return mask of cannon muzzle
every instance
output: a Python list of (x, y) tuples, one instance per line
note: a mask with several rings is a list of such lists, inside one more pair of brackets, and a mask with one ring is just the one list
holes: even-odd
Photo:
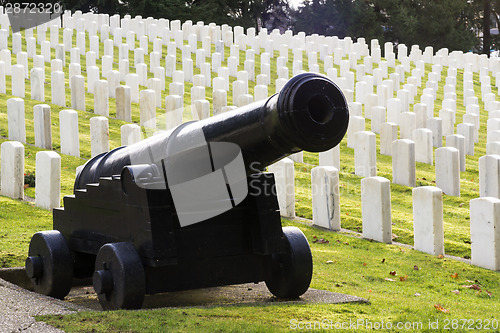
[[(121, 174), (123, 168), (132, 165), (152, 165), (156, 171), (167, 175), (172, 166), (204, 164), (207, 159), (213, 159), (215, 143), (231, 143), (240, 150), (247, 175), (261, 171), (267, 166), (286, 156), (304, 150), (314, 152), (325, 151), (334, 147), (341, 141), (348, 127), (349, 115), (346, 100), (340, 88), (325, 76), (311, 73), (304, 73), (291, 78), (278, 93), (265, 100), (256, 102), (220, 115), (198, 121), (185, 123), (175, 129), (155, 135), (131, 146), (121, 147), (94, 157), (88, 161), (75, 180), (75, 189), (84, 189), (86, 184), (98, 182), (100, 177), (108, 177)], [(237, 152), (230, 149), (221, 159), (232, 159)], [(218, 145), (218, 154), (223, 147), (230, 147)]]

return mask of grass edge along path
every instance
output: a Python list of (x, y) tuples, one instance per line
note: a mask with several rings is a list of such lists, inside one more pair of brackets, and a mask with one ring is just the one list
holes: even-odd
[(425, 331), (447, 331), (451, 329), (464, 330), (469, 327), (479, 328), (488, 325), (492, 331), (498, 331), (500, 287), (498, 283), (498, 273), (446, 258), (441, 258), (396, 245), (389, 245), (373, 242), (351, 235), (322, 230), (293, 221), (283, 219), (283, 225), (294, 225), (304, 231), (312, 249), (314, 264), (314, 272), (311, 287), (368, 298), (371, 304), (299, 304), (281, 303), (199, 307), (162, 308), (148, 310), (101, 312), (85, 312), (64, 316), (40, 316), (36, 318), (68, 332), (275, 332), (294, 330), (318, 323), (333, 330), (338, 323), (356, 323), (356, 328), (362, 331), (369, 330), (371, 324), (390, 332), (405, 331), (404, 325), (413, 325), (412, 328)]

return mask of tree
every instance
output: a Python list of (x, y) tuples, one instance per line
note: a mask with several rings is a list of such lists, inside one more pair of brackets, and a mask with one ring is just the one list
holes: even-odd
[(479, 48), (482, 53), (489, 55), (492, 49), (499, 49), (500, 35), (491, 35), (491, 29), (492, 23), (496, 23), (497, 28), (500, 26), (499, 16), (500, 10), (500, 0), (491, 1), (487, 0), (476, 0), (471, 4), (475, 6), (476, 20), (477, 31), (482, 34), (482, 42)]
[(335, 35), (341, 38), (347, 36), (354, 37), (377, 38), (382, 44), (385, 40), (410, 45), (419, 45), (421, 49), (430, 45), (437, 49), (445, 47), (451, 50), (458, 50), (469, 51), (477, 45), (477, 40), (474, 30), (474, 8), (469, 0), (315, 0), (308, 0), (296, 12), (293, 16), (295, 20), (294, 30), (309, 33), (316, 33), (326, 35)]
[(271, 29), (278, 28), (286, 29), (289, 25), (289, 6), (287, 0), (96, 0), (60, 0), (65, 8), (73, 11), (78, 10), (85, 12), (106, 13), (111, 15), (117, 13), (121, 15), (129, 14), (133, 17), (139, 14), (143, 17), (164, 18), (171, 20), (178, 19), (182, 21), (189, 20), (194, 22), (201, 21), (208, 23), (227, 24), (233, 26), (238, 25), (245, 28), (266, 26)]
[(307, 0), (293, 15), (293, 26), (295, 31), (303, 31), (308, 34), (334, 35), (342, 38), (347, 36), (354, 37), (376, 38), (383, 39), (383, 34), (381, 21), (374, 5), (366, 0)]

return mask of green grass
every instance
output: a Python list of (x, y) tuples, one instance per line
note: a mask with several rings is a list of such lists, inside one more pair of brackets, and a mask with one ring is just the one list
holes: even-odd
[[(133, 332), (177, 331), (182, 332), (246, 331), (253, 332), (283, 331), (290, 329), (290, 320), (315, 321), (330, 319), (335, 322), (363, 319), (375, 322), (381, 320), (422, 322), (425, 329), (430, 321), (452, 319), (492, 319), (499, 309), (498, 273), (448, 259), (441, 259), (402, 247), (371, 242), (348, 235), (317, 230), (310, 226), (284, 220), (284, 225), (298, 225), (305, 233), (311, 244), (314, 260), (314, 274), (311, 287), (361, 296), (370, 300), (371, 304), (316, 305), (276, 304), (263, 306), (255, 305), (161, 309), (142, 311), (91, 312), (65, 316), (52, 316), (39, 318), (70, 332), (94, 331)], [(446, 253), (470, 259), (469, 201), (479, 196), (478, 157), (485, 155), (487, 114), (480, 99), (481, 124), (480, 141), (475, 146), (475, 156), (467, 156), (467, 170), (461, 173), (461, 197), (443, 196)], [(0, 197), (0, 239), (0, 267), (23, 266), (31, 235), (37, 231), (51, 229), (51, 213), (27, 203)], [(354, 152), (341, 141), (340, 199), (342, 227), (358, 232), (362, 232), (360, 177), (354, 175)], [(62, 155), (61, 196), (72, 194), (75, 170), (90, 157), (90, 119), (93, 115), (93, 95), (86, 92), (86, 111), (79, 111), (80, 158)], [(412, 201), (411, 188), (391, 183), (393, 233), (397, 242), (413, 245)], [(312, 219), (310, 172), (318, 163), (318, 154), (304, 152), (304, 163), (295, 163), (296, 216)], [(35, 171), (35, 155), (41, 149), (34, 147), (33, 106), (41, 102), (30, 100), (30, 87), (27, 79), (25, 104), (27, 143), (25, 147), (25, 173)], [(71, 107), (70, 88), (66, 92), (66, 107), (51, 104), (50, 64), (46, 63), (45, 103), (51, 105), (53, 149), (60, 152), (59, 122), (58, 112)], [(7, 79), (7, 94), (0, 96), (0, 143), (6, 141), (8, 136), (6, 100), (11, 97), (11, 81)], [(115, 119), (115, 100), (110, 98), (110, 149), (120, 146), (120, 128), (125, 122)], [(434, 166), (417, 163), (417, 186), (435, 185)], [(465, 110), (463, 103), (463, 71), (459, 69), (457, 77), (457, 103), (456, 124), (460, 123)], [(377, 154), (377, 174), (392, 180), (392, 157)], [(436, 117), (443, 99), (443, 87), (448, 67), (444, 67), (435, 105)], [(189, 107), (191, 83), (186, 82), (184, 100), (186, 107), (183, 120), (191, 120)], [(272, 76), (269, 93), (275, 93), (277, 51), (271, 61)], [(139, 123), (139, 104), (132, 103), (132, 121)], [(480, 94), (479, 76), (474, 73), (474, 86), (476, 96)], [(481, 293), (461, 286), (473, 283), (481, 286)], [(113, 69), (118, 69), (118, 48), (114, 47)], [(330, 240), (328, 244), (313, 243), (314, 236)], [(260, 73), (260, 56), (255, 56), (255, 74)], [(69, 87), (68, 77), (69, 51), (66, 55), (66, 88)], [(177, 50), (177, 69), (182, 69), (181, 53)], [(86, 74), (86, 59), (81, 56), (82, 75)], [(436, 311), (434, 304), (441, 304), (449, 313)], [(225, 48), (225, 60), (221, 65), (226, 67), (230, 48)], [(212, 88), (206, 88), (206, 99), (211, 102)], [(35, 197), (34, 187), (25, 191), (26, 196)], [(157, 108), (157, 118), (164, 117), (165, 109)], [(425, 82), (419, 89), (415, 102), (419, 102)], [(238, 70), (243, 70), (244, 52), (240, 52), (241, 64)], [(249, 81), (249, 93), (253, 93), (255, 83)], [(432, 65), (426, 64), (424, 81)], [(232, 93), (228, 92), (228, 105), (232, 105)], [(303, 64), (307, 71), (307, 58), (304, 53)], [(370, 130), (370, 120), (366, 119), (366, 129)], [(292, 64), (290, 60), (287, 64), (292, 74)], [(167, 93), (166, 89), (162, 94), (163, 103)], [(133, 51), (128, 55), (133, 64)], [(200, 70), (194, 67), (194, 74), (199, 74)], [(230, 77), (230, 87), (236, 78)], [(166, 78), (166, 88), (172, 79)], [(396, 276), (389, 275), (390, 271), (396, 271)], [(398, 279), (407, 275), (405, 282)], [(129, 72), (136, 72), (132, 65)], [(288, 58), (293, 59), (291, 49)], [(377, 152), (380, 143), (377, 136)], [(323, 63), (318, 61), (322, 72)], [(457, 295), (451, 290), (460, 290)]]
[(29, 243), (34, 232), (41, 230), (47, 230), (52, 228), (51, 215), (50, 211), (38, 208), (29, 203), (10, 199), (0, 196), (0, 267), (14, 267), (24, 265), (24, 260), (26, 259)]
[[(442, 329), (445, 320), (462, 319), (495, 319), (500, 307), (498, 300), (500, 293), (497, 273), (445, 258), (441, 259), (403, 247), (372, 242), (348, 235), (323, 231), (299, 223), (283, 220), (285, 225), (299, 226), (304, 232), (311, 245), (314, 263), (314, 274), (311, 287), (360, 296), (369, 300), (371, 304), (292, 304), (280, 303), (225, 306), (167, 308), (149, 310), (102, 312), (85, 312), (64, 316), (41, 316), (36, 318), (69, 332), (261, 332), (288, 331), (294, 323), (331, 320), (335, 323), (361, 320), (373, 322), (390, 321), (395, 326), (397, 322), (423, 323), (425, 329), (429, 322), (439, 320)], [(481, 292), (463, 286), (475, 284), (481, 287)], [(438, 304), (450, 312), (443, 314), (434, 307)], [(313, 242), (318, 238), (329, 240), (327, 244)], [(397, 275), (391, 275), (390, 271), (395, 271)], [(458, 290), (458, 295), (452, 292)]]

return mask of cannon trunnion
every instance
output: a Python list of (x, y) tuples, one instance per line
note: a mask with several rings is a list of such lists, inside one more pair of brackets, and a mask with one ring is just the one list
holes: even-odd
[[(89, 160), (75, 181), (74, 195), (64, 197), (64, 209), (55, 209), (53, 215), (53, 230), (35, 233), (31, 241), (25, 268), (37, 292), (63, 299), (71, 288), (73, 278), (92, 277), (94, 288), (104, 309), (136, 309), (142, 306), (145, 294), (263, 281), (274, 295), (280, 298), (295, 298), (307, 291), (312, 277), (313, 266), (309, 244), (300, 230), (294, 227), (282, 228), (273, 174), (262, 171), (265, 167), (283, 157), (300, 150), (323, 151), (336, 146), (344, 135), (348, 125), (348, 110), (342, 93), (330, 80), (316, 74), (302, 74), (291, 79), (279, 94), (261, 102), (206, 120), (184, 124), (172, 131), (157, 135), (129, 147), (119, 148)], [(209, 200), (205, 202), (193, 183), (209, 194)], [(222, 178), (223, 186), (212, 180)]]

